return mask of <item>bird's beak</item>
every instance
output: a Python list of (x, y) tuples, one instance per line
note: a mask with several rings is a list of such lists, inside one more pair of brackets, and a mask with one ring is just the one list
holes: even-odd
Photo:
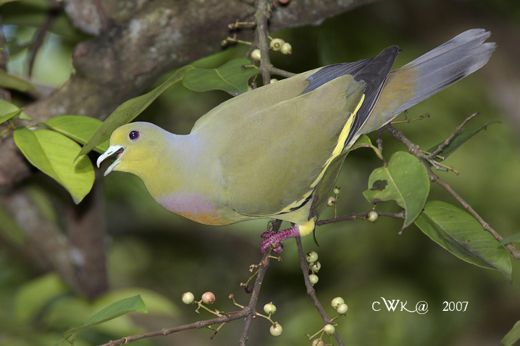
[(96, 163), (98, 168), (99, 168), (102, 162), (109, 157), (113, 155), (117, 155), (117, 157), (115, 161), (108, 167), (104, 173), (104, 176), (108, 175), (120, 162), (121, 155), (122, 155), (124, 151), (124, 147), (120, 145), (112, 145), (101, 155), (98, 158)]

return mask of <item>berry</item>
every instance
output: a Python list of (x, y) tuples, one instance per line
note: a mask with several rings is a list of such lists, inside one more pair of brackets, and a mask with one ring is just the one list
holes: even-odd
[(309, 276), (309, 280), (310, 282), (313, 286), (318, 283), (319, 279), (319, 277), (315, 274), (310, 274)]
[(214, 303), (216, 299), (216, 297), (214, 293), (210, 291), (203, 293), (201, 299), (204, 304), (206, 304), (210, 305)]
[(335, 188), (334, 186), (333, 192), (336, 196), (337, 195), (340, 193), (340, 188), (336, 186)]
[(270, 43), (270, 48), (274, 51), (280, 51), (282, 47), (285, 43), (285, 41), (281, 39), (277, 38), (273, 39), (272, 39)]
[(339, 305), (344, 304), (344, 299), (341, 297), (336, 297), (331, 300), (331, 306), (335, 309), (337, 309)]
[(257, 62), (261, 60), (261, 53), (259, 49), (253, 49), (255, 50), (251, 51), (250, 56), (253, 61), (257, 61)]
[(324, 341), (320, 339), (314, 339), (312, 343), (312, 346), (324, 346), (326, 345)]
[(285, 42), (282, 46), (280, 50), (282, 54), (283, 54), (287, 55), (292, 53), (292, 47), (289, 43)]
[(348, 306), (347, 305), (343, 303), (344, 304), (340, 304), (336, 309), (336, 310), (340, 315), (344, 315), (346, 314), (348, 310)]
[(335, 327), (331, 324), (326, 324), (323, 329), (323, 330), (327, 335), (331, 335), (335, 333)]
[(270, 332), (272, 336), (279, 336), (282, 334), (283, 330), (282, 326), (277, 322), (275, 322), (270, 328)]
[(182, 302), (185, 304), (190, 304), (194, 302), (194, 294), (191, 292), (184, 292), (182, 296)]
[(321, 263), (318, 261), (314, 262), (316, 263), (311, 264), (310, 269), (313, 273), (318, 273), (321, 268)]
[(334, 206), (336, 203), (336, 198), (332, 196), (330, 196), (327, 201), (327, 205), (330, 206)]
[(274, 314), (277, 310), (276, 306), (271, 302), (267, 304), (265, 304), (263, 308), (265, 313), (269, 315)]
[(371, 222), (375, 222), (378, 218), (378, 213), (374, 210), (372, 210), (368, 213), (367, 220)]
[(318, 256), (317, 252), (313, 251), (312, 251), (308, 253), (307, 252), (306, 259), (308, 263), (313, 263), (317, 261), (318, 260)]

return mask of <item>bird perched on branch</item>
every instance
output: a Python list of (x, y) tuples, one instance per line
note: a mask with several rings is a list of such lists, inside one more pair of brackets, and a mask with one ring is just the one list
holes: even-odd
[(280, 252), (282, 240), (292, 237), (305, 236), (313, 231), (322, 206), (326, 204), (345, 157), (359, 136), (377, 130), (392, 121), (397, 115), (485, 65), (495, 48), (495, 43), (485, 42), (491, 34), (483, 29), (471, 29), (460, 34), (402, 67), (390, 71), (400, 48), (393, 46), (385, 49), (375, 57), (354, 62), (331, 65), (302, 73), (275, 83), (266, 85), (237, 96), (219, 105), (198, 120), (189, 135), (175, 135), (150, 123), (138, 122), (123, 125), (112, 133), (108, 150), (98, 158), (98, 166), (108, 157), (116, 155), (116, 159), (106, 170), (105, 175), (115, 170), (132, 173), (140, 177), (155, 200), (168, 210), (200, 223), (214, 225), (225, 225), (241, 221), (262, 218), (276, 219), (290, 222), (293, 226), (279, 232), (264, 232), (260, 250), (265, 251), (271, 247)]

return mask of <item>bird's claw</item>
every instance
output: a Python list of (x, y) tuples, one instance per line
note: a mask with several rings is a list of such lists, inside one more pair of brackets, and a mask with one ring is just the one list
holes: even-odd
[(297, 226), (294, 226), (287, 229), (278, 232), (272, 231), (267, 231), (262, 233), (261, 236), (262, 240), (260, 246), (261, 253), (265, 253), (271, 249), (274, 254), (280, 254), (283, 250), (283, 246), (282, 241), (288, 238), (292, 237), (299, 236), (299, 232)]
[(272, 236), (278, 232), (268, 231), (263, 233), (262, 234), (261, 236), (262, 240), (260, 246), (260, 247), (262, 254), (263, 254), (270, 250), (275, 254), (279, 254), (283, 252), (283, 245), (277, 238)]

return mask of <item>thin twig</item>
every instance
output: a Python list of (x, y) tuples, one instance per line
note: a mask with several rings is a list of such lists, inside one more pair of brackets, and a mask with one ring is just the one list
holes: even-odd
[(288, 78), (296, 75), (296, 73), (294, 73), (277, 68), (273, 66), (270, 66), (269, 68), (269, 72), (276, 75)]
[(453, 142), (453, 140), (459, 136), (462, 132), (467, 123), (480, 114), (477, 112), (475, 113), (474, 113), (469, 116), (455, 128), (454, 132), (449, 136), (432, 151), (430, 155), (433, 157), (435, 157), (440, 153)]
[(270, 257), (270, 251), (267, 251), (264, 255), (260, 263), (258, 270), (257, 275), (254, 286), (248, 305), (244, 309), (247, 313), (246, 317), (243, 331), (239, 342), (240, 346), (245, 346), (247, 343), (249, 335), (249, 331), (251, 326), (252, 321), (256, 314), (256, 307), (261, 288), (267, 269), (269, 265)]
[(271, 1), (267, 0), (257, 0), (256, 7), (255, 17), (256, 27), (256, 37), (259, 49), (261, 54), (260, 61), (260, 66), (259, 68), (262, 76), (263, 84), (265, 85), (270, 83), (270, 68), (272, 67), (269, 56), (268, 27), (268, 21), (270, 16), (271, 10)]
[(240, 319), (246, 316), (249, 312), (245, 309), (237, 311), (231, 312), (219, 317), (211, 319), (197, 321), (192, 323), (154, 331), (145, 333), (138, 335), (129, 336), (121, 338), (116, 340), (112, 340), (108, 342), (101, 345), (102, 346), (108, 346), (125, 345), (131, 342), (137, 341), (143, 339), (160, 336), (165, 336), (183, 331), (197, 329), (205, 328), (214, 325)]
[[(314, 288), (310, 281), (309, 276), (309, 269), (302, 243), (300, 236), (295, 238), (297, 244), (299, 259), (300, 267), (303, 275), (307, 293), (313, 302), (316, 309), (319, 313), (323, 320), (324, 324), (328, 324), (332, 323), (332, 319), (329, 317), (321, 303), (318, 299)], [(341, 339), (338, 333), (334, 332), (334, 337), (338, 346), (345, 346)]]
[[(446, 182), (433, 172), (432, 167), (431, 158), (426, 155), (421, 151), (420, 147), (411, 141), (400, 131), (392, 126), (388, 126), (387, 128), (392, 135), (406, 146), (409, 152), (421, 160), (425, 164), (431, 181), (435, 182), (445, 190), (469, 213), (479, 222), (481, 226), (495, 238), (499, 242), (503, 240), (503, 237), (475, 211), (476, 210)], [(512, 244), (507, 244), (505, 247), (515, 259), (520, 259), (520, 251)]]
[[(119, 339), (113, 340), (101, 345), (102, 346), (110, 346), (125, 345), (131, 342), (143, 339), (160, 336), (164, 336), (188, 330), (199, 329), (236, 320), (243, 318), (246, 318), (246, 325), (251, 323), (250, 321), (256, 314), (256, 306), (264, 278), (270, 262), (270, 253), (265, 253), (261, 259), (253, 290), (248, 305), (243, 308), (244, 309), (226, 313), (222, 313), (222, 316), (210, 319), (197, 321), (192, 323), (182, 325), (149, 332), (137, 335), (123, 337)], [(240, 342), (243, 346), (247, 340), (248, 327), (244, 329), (245, 340), (242, 344), (242, 337)]]
[[(362, 213), (354, 213), (350, 215), (338, 216), (333, 218), (322, 220), (317, 220), (317, 226), (346, 221), (363, 220), (367, 220), (368, 218), (369, 212), (364, 212)], [(394, 213), (392, 212), (385, 212), (379, 211), (376, 213), (380, 216), (393, 218), (400, 219), (404, 219), (404, 215), (403, 211)]]

